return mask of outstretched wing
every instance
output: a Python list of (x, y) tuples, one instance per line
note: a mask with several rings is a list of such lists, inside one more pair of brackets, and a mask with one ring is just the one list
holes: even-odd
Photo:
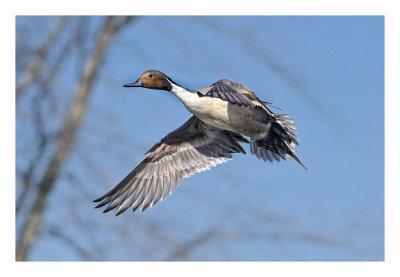
[(197, 117), (193, 116), (179, 128), (169, 134), (153, 146), (146, 154), (148, 154), (143, 161), (132, 170), (123, 180), (107, 193), (93, 202), (98, 202), (102, 201), (96, 208), (109, 204), (109, 206), (103, 212), (107, 212), (119, 206), (116, 216), (121, 214), (131, 206), (134, 212), (140, 205), (143, 212), (149, 205), (154, 206), (159, 200), (163, 200), (167, 195), (172, 193), (179, 184), (183, 178), (187, 177), (233, 158), (231, 153), (246, 153), (238, 142), (249, 142), (239, 134), (215, 128), (201, 121)]
[(206, 96), (218, 98), (240, 106), (253, 107), (258, 106), (263, 107), (262, 103), (254, 93), (254, 92), (244, 85), (240, 83), (226, 79), (222, 79), (208, 87), (199, 90), (199, 92)]

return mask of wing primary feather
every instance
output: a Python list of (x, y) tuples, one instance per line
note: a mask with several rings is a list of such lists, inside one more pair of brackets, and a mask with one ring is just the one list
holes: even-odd
[(150, 207), (152, 207), (161, 199), (163, 190), (164, 182), (164, 176), (160, 176), (157, 180), (158, 181), (157, 188), (155, 195), (150, 205)]
[(140, 212), (142, 212), (146, 210), (151, 204), (154, 200), (156, 196), (157, 189), (158, 183), (156, 176), (153, 176), (151, 181), (150, 184), (150, 188), (149, 192), (147, 196), (142, 204)]
[(134, 201), (132, 205), (133, 211), (135, 211), (139, 205), (138, 204), (135, 209), (135, 206), (136, 204), (141, 202), (140, 198), (142, 198), (142, 192), (144, 188), (145, 184), (147, 180), (148, 179), (141, 178), (139, 182), (138, 187), (135, 192), (133, 196), (132, 197)]
[(143, 210), (143, 206), (145, 206), (149, 201), (146, 200), (150, 197), (151, 197), (151, 193), (150, 193), (153, 177), (154, 176), (150, 176), (149, 180), (148, 178), (143, 192), (143, 198), (140, 204), (142, 204), (142, 206), (141, 210)]
[(128, 175), (115, 186), (108, 192), (102, 196), (92, 201), (95, 202), (99, 202), (108, 197), (112, 195), (116, 192), (122, 187), (124, 186), (126, 182), (129, 182), (134, 174), (135, 169), (133, 169)]
[(126, 199), (122, 202), (115, 216), (117, 216), (124, 212), (125, 211), (131, 206), (132, 206), (133, 202), (136, 200), (134, 195), (131, 195), (134, 193), (140, 182), (140, 180), (138, 179), (132, 184), (132, 188), (128, 191), (126, 195)]
[[(95, 207), (96, 209), (102, 207), (107, 204), (113, 201), (120, 195), (122, 195), (119, 193), (117, 194), (111, 195), (106, 198), (99, 204)], [(131, 188), (133, 183), (135, 182), (136, 178), (137, 177), (133, 177), (132, 180), (129, 181), (122, 190), (122, 191), (126, 191), (129, 188)], [(109, 211), (112, 209), (110, 208), (108, 211)]]
[(177, 177), (176, 184), (173, 190), (173, 191), (178, 187), (182, 180), (184, 176), (183, 176), (179, 173), (177, 173), (176, 176)]
[(152, 207), (161, 199), (164, 188), (164, 183), (165, 169), (165, 165), (163, 164), (161, 164), (159, 168), (159, 171), (157, 181), (158, 182), (157, 187), (156, 193), (150, 205)]
[(177, 179), (176, 176), (176, 172), (172, 172), (174, 173), (171, 173), (171, 181), (169, 185), (169, 189), (168, 194), (171, 194), (176, 186)]
[(168, 181), (165, 175), (164, 177), (164, 185), (161, 198), (161, 201), (165, 199), (165, 197), (169, 194), (170, 188), (170, 180), (172, 179), (168, 178)]

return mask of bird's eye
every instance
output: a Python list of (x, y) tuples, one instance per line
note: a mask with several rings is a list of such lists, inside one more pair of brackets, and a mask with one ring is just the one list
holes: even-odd
[(149, 77), (150, 78), (152, 78), (154, 76), (150, 74)]

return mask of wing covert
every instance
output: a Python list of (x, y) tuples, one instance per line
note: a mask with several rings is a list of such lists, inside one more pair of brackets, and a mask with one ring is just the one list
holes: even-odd
[(246, 86), (240, 83), (225, 79), (223, 79), (211, 85), (205, 94), (205, 96), (213, 97), (222, 99), (236, 105), (248, 107), (263, 106), (262, 104), (255, 94)]

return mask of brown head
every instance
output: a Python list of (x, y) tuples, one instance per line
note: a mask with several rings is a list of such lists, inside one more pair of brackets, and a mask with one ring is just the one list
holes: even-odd
[(151, 89), (164, 90), (170, 91), (172, 89), (171, 80), (163, 73), (159, 71), (154, 70), (150, 70), (143, 73), (142, 73), (138, 80), (132, 83), (125, 84), (124, 87), (142, 87)]

